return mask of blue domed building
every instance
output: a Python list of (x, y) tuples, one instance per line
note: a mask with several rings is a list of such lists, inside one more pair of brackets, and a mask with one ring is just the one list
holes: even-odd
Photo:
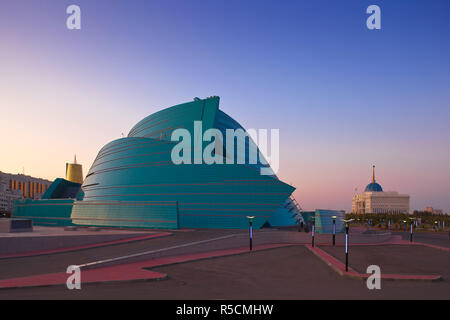
[(372, 177), (372, 181), (365, 188), (364, 192), (353, 196), (352, 203), (352, 213), (363, 214), (374, 214), (372, 213), (380, 214), (403, 213), (409, 213), (409, 208), (410, 196), (405, 194), (400, 194), (394, 191), (385, 192), (380, 184), (375, 181), (375, 166), (373, 166)]
[(380, 184), (378, 184), (375, 180), (375, 166), (373, 166), (373, 173), (372, 182), (366, 186), (365, 191), (366, 192), (383, 192), (383, 190)]

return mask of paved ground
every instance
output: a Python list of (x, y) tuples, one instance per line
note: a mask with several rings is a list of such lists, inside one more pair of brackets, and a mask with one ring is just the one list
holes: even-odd
[[(143, 280), (162, 280), (167, 278), (166, 274), (155, 272), (150, 269), (159, 267), (176, 264), (234, 255), (246, 253), (250, 250), (248, 247), (235, 248), (222, 250), (217, 250), (200, 253), (191, 253), (167, 257), (153, 258), (143, 261), (90, 268), (82, 268), (82, 280), (83, 284), (101, 284), (107, 282), (134, 281)], [(0, 289), (14, 288), (39, 287), (53, 285), (65, 285), (68, 278), (66, 271), (61, 272), (33, 276), (0, 280)], [(262, 245), (254, 246), (253, 251), (257, 251), (290, 246), (289, 244), (268, 244)]]
[(0, 233), (0, 256), (11, 254), (23, 253), (33, 251), (38, 251), (63, 248), (72, 246), (79, 246), (102, 242), (113, 241), (146, 235), (155, 234), (155, 231), (141, 230), (143, 231), (129, 230), (105, 229), (101, 229), (97, 231), (93, 231), (87, 228), (80, 228), (75, 231), (65, 231), (63, 227), (44, 227), (36, 226), (33, 232), (7, 233)]
[[(426, 243), (450, 248), (450, 236), (446, 233), (423, 232), (413, 233), (413, 241), (416, 242)], [(401, 235), (404, 240), (408, 240), (409, 242), (410, 237), (410, 233), (408, 232), (393, 232), (394, 235)]]
[[(366, 273), (366, 270), (369, 265), (379, 265), (382, 273), (387, 274), (418, 275), (441, 275), (445, 281), (449, 284), (450, 291), (450, 252), (436, 249), (419, 245), (381, 245), (379, 246), (352, 246), (349, 250), (349, 266), (359, 273)], [(321, 246), (320, 248), (335, 257), (343, 263), (345, 263), (345, 252), (344, 247)]]
[(69, 290), (62, 286), (37, 288), (0, 290), (0, 299), (165, 299), (450, 299), (450, 287), (448, 282), (404, 282), (382, 281), (382, 290), (368, 290), (364, 281), (342, 278), (303, 246), (294, 246), (233, 256), (186, 263), (152, 269), (154, 271), (168, 274), (169, 280), (142, 282), (132, 282), (116, 284), (86, 285), (80, 290)]
[(66, 231), (64, 227), (51, 227), (37, 226), (33, 226), (33, 232), (7, 233), (0, 233), (0, 238), (6, 238), (29, 237), (64, 236), (82, 235), (109, 234), (138, 234), (147, 232), (151, 233), (154, 230), (147, 230), (145, 231), (129, 229), (123, 229), (101, 228), (97, 231), (93, 231), (93, 230), (86, 227), (79, 227), (74, 231)]
[[(137, 242), (127, 243), (111, 246), (88, 249), (79, 251), (40, 256), (6, 259), (0, 260), (0, 279), (4, 279), (64, 271), (70, 265), (78, 265), (100, 260), (158, 249), (218, 237), (235, 233), (240, 231), (220, 230), (198, 230), (191, 232), (176, 232), (171, 236), (146, 240)], [(181, 248), (178, 250), (171, 250), (166, 254), (180, 254), (184, 253), (185, 249)], [(153, 256), (160, 257), (166, 253), (161, 253)], [(241, 244), (236, 246), (247, 245), (241, 239)], [(210, 244), (210, 248), (214, 249), (216, 245)], [(207, 250), (201, 247), (197, 250)], [(142, 259), (146, 258), (145, 255)]]
[[(201, 252), (246, 246), (248, 245), (248, 230), (240, 230), (196, 229), (198, 230), (188, 230), (172, 231), (173, 235), (165, 237), (136, 242), (120, 244), (111, 246), (87, 249), (78, 251), (30, 257), (2, 259), (0, 265), (0, 279), (29, 276), (38, 274), (60, 272), (66, 269), (70, 265), (78, 265), (106, 259), (152, 251), (167, 248), (175, 247), (199, 241), (218, 238), (226, 236), (236, 235), (237, 236), (219, 241), (212, 241), (204, 244), (187, 247), (182, 247), (156, 253), (141, 256), (132, 261), (137, 261), (165, 256), (180, 254)], [(296, 243), (309, 243), (311, 238), (311, 234), (303, 233), (262, 229), (254, 232), (254, 244), (290, 242), (289, 236), (294, 236)], [(317, 235), (316, 243), (326, 243), (332, 240), (329, 235)], [(336, 238), (338, 243), (343, 241), (343, 235), (340, 235)], [(280, 242), (279, 240), (285, 234), (289, 237)]]
[[(269, 250), (236, 256), (223, 257), (155, 268), (151, 271), (167, 274), (168, 280), (154, 281), (125, 282), (113, 284), (84, 284), (82, 291), (70, 291), (63, 286), (0, 290), (0, 299), (137, 299), (373, 299), (450, 299), (450, 252), (421, 246), (377, 245), (351, 246), (351, 267), (362, 273), (369, 264), (379, 264), (383, 273), (429, 274), (438, 273), (445, 277), (445, 281), (432, 283), (382, 281), (382, 291), (368, 291), (364, 281), (343, 278), (299, 243), (310, 243), (311, 234), (276, 230), (259, 230), (254, 233), (256, 246), (277, 239), (284, 243), (294, 241), (296, 246)], [(115, 245), (47, 255), (0, 260), (0, 279), (6, 279), (52, 273), (64, 272), (68, 265), (80, 264), (132, 254), (140, 254), (135, 258), (123, 260), (119, 263), (131, 262), (241, 247), (248, 245), (248, 230), (223, 230), (201, 229), (174, 231), (171, 236)], [(383, 241), (385, 235), (365, 235), (355, 227), (350, 238), (352, 242), (371, 243)], [(445, 235), (424, 233), (416, 236), (415, 240), (436, 245), (446, 246)], [(343, 235), (338, 235), (337, 240), (339, 247), (320, 246), (343, 261)], [(317, 235), (316, 245), (331, 242), (331, 235)], [(398, 233), (407, 240), (408, 234)]]

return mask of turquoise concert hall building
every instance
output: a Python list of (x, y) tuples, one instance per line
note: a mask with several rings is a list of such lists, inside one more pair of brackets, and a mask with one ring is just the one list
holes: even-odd
[[(248, 228), (248, 216), (253, 216), (253, 227), (294, 225), (301, 218), (300, 208), (291, 195), (295, 188), (281, 181), (274, 175), (262, 175), (260, 170), (266, 162), (260, 161), (255, 164), (224, 163), (220, 164), (194, 163), (175, 164), (171, 159), (172, 150), (179, 141), (170, 141), (173, 130), (184, 128), (189, 131), (193, 138), (197, 133), (201, 136), (206, 130), (214, 128), (225, 134), (227, 129), (240, 129), (246, 131), (237, 121), (219, 109), (219, 97), (210, 97), (174, 106), (149, 115), (134, 126), (126, 137), (109, 142), (100, 150), (81, 187), (71, 201), (64, 199), (50, 199), (36, 200), (32, 203), (22, 204), (14, 211), (13, 215), (32, 217), (36, 221), (42, 222), (48, 217), (63, 224), (70, 224), (87, 226), (175, 229), (180, 228)], [(223, 146), (221, 157), (236, 157), (236, 150), (227, 150), (225, 141), (217, 141), (217, 136), (215, 142), (221, 142)], [(246, 152), (256, 145), (248, 137), (245, 141)], [(201, 121), (201, 132), (193, 132), (199, 129), (194, 125), (194, 121)], [(54, 204), (56, 200), (66, 205), (64, 210)], [(209, 143), (203, 142), (202, 148)], [(236, 149), (238, 143), (233, 143)]]

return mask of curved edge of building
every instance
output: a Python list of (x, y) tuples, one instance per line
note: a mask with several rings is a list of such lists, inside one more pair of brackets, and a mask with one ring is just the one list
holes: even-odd
[[(130, 131), (127, 137), (109, 142), (100, 150), (77, 195), (70, 194), (71, 199), (52, 199), (56, 193), (57, 186), (67, 182), (58, 181), (49, 193), (47, 206), (42, 203), (23, 203), (17, 206), (16, 215), (26, 217), (28, 211), (41, 218), (48, 216), (47, 222), (53, 218), (61, 217), (58, 223), (91, 226), (170, 229), (185, 228), (232, 228), (241, 229), (248, 228), (248, 216), (254, 216), (253, 222), (254, 228), (259, 228), (269, 221), (275, 226), (295, 224), (292, 211), (290, 197), (295, 188), (281, 181), (275, 176), (260, 175), (260, 165), (236, 164), (186, 164), (176, 165), (171, 160), (171, 151), (176, 142), (170, 141), (171, 133), (178, 128), (183, 128), (195, 135), (194, 121), (202, 121), (202, 133), (208, 129), (216, 128), (222, 131), (229, 129), (243, 129), (239, 123), (227, 114), (219, 110), (219, 97), (204, 98), (158, 111), (139, 121)], [(247, 138), (245, 147), (247, 151), (253, 142)], [(46, 222), (36, 218), (35, 222)], [(51, 211), (44, 212), (46, 206)]]

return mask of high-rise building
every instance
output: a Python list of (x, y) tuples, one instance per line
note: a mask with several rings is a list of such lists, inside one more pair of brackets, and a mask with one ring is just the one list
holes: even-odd
[(0, 172), (0, 211), (11, 211), (14, 205), (15, 201), (22, 199), (40, 199), (45, 191), (47, 190), (51, 183), (50, 181), (44, 179), (36, 178), (22, 174), (11, 174)]
[(353, 196), (352, 203), (352, 213), (362, 214), (375, 213), (379, 214), (392, 213), (409, 213), (409, 208), (410, 196), (406, 194), (399, 194), (398, 192), (392, 191), (384, 192), (380, 184), (377, 183), (375, 179), (375, 166), (373, 166), (373, 173), (372, 182), (367, 185), (364, 192)]

